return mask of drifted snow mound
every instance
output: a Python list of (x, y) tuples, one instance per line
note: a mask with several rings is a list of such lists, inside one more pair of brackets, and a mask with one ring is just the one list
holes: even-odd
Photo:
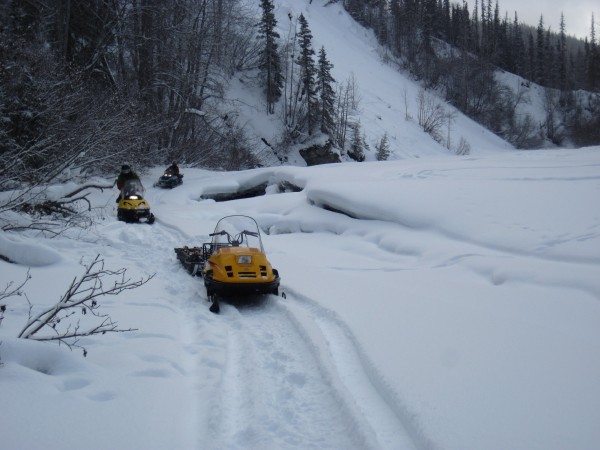
[(10, 262), (27, 266), (36, 267), (51, 265), (59, 262), (62, 258), (59, 253), (44, 245), (37, 243), (33, 244), (18, 236), (11, 236), (4, 232), (0, 232), (0, 258)]

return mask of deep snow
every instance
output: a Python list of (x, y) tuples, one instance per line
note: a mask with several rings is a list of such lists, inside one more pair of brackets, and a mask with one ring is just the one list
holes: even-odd
[[(91, 448), (292, 448), (594, 449), (600, 444), (600, 327), (600, 213), (596, 204), (600, 189), (600, 148), (509, 153), (501, 155), (323, 166), (310, 168), (282, 167), (223, 174), (187, 168), (183, 185), (172, 190), (146, 189), (158, 222), (153, 225), (120, 223), (115, 219), (114, 192), (94, 193), (94, 204), (104, 206), (97, 225), (74, 239), (67, 236), (46, 240), (7, 233), (0, 234), (0, 252), (26, 264), (0, 263), (2, 283), (23, 279), (29, 265), (32, 278), (24, 290), (36, 306), (56, 301), (73, 276), (81, 272), (77, 261), (101, 254), (110, 268), (127, 267), (131, 278), (156, 273), (148, 284), (100, 303), (121, 326), (139, 331), (85, 339), (88, 357), (57, 346), (14, 339), (26, 319), (27, 305), (23, 298), (9, 298), (7, 315), (0, 329), (2, 447), (7, 448)], [(259, 222), (269, 258), (282, 275), (285, 298), (270, 296), (247, 307), (223, 304), (221, 315), (211, 315), (201, 279), (189, 276), (175, 258), (174, 247), (204, 243), (221, 215), (249, 214)], [(235, 190), (265, 181), (271, 183), (266, 196), (220, 203), (199, 199), (203, 193)], [(276, 192), (282, 179), (304, 189), (300, 192)], [(156, 168), (143, 179), (149, 187), (160, 172)]]
[[(600, 148), (516, 152), (494, 135), (461, 116), (456, 117), (454, 142), (462, 135), (471, 143), (472, 155), (456, 158), (421, 131), (413, 121), (404, 121), (404, 89), (414, 101), (419, 86), (378, 62), (378, 50), (371, 35), (352, 23), (338, 5), (322, 8), (323, 1), (277, 0), (277, 12), (282, 32), (288, 12), (307, 15), (317, 49), (324, 44), (339, 82), (354, 72), (362, 97), (361, 122), (371, 145), (388, 129), (395, 161), (340, 164), (316, 167), (277, 167), (230, 173), (184, 168), (184, 184), (170, 191), (153, 188), (161, 167), (142, 176), (157, 223), (132, 225), (116, 221), (115, 190), (91, 193), (95, 226), (84, 231), (73, 229), (51, 240), (29, 233), (0, 233), (0, 253), (18, 264), (0, 261), (0, 291), (10, 281), (21, 282), (29, 269), (32, 278), (23, 289), (36, 308), (56, 302), (74, 277), (83, 273), (80, 263), (101, 255), (110, 269), (125, 267), (132, 280), (155, 274), (144, 287), (100, 300), (101, 308), (123, 327), (138, 331), (83, 339), (88, 355), (51, 344), (15, 339), (27, 319), (28, 305), (23, 296), (3, 300), (8, 307), (0, 327), (0, 448), (15, 449), (260, 449), (595, 449), (600, 447), (600, 225)], [(220, 316), (209, 313), (202, 279), (189, 276), (175, 257), (173, 247), (201, 245), (222, 215), (249, 214), (259, 222), (269, 259), (280, 272), (286, 298), (269, 296), (246, 307), (223, 304)], [(200, 196), (234, 191), (265, 182), (269, 185), (265, 196), (219, 203)], [(273, 128), (258, 107), (239, 112), (258, 135), (270, 139)], [(249, 105), (259, 102), (236, 85), (229, 95)], [(299, 186), (301, 192), (278, 192), (281, 180)], [(73, 189), (71, 185), (54, 187), (56, 197)]]

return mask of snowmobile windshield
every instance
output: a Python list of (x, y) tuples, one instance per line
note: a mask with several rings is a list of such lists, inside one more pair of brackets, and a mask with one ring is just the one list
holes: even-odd
[(126, 180), (123, 189), (123, 197), (127, 198), (135, 196), (142, 198), (144, 193), (144, 189), (142, 184), (139, 180), (135, 179), (129, 179), (131, 180)]
[(257, 248), (264, 253), (263, 245), (258, 226), (255, 220), (248, 216), (235, 215), (222, 218), (217, 224), (214, 231), (211, 235), (212, 239), (212, 243), (215, 247), (226, 246), (236, 246), (253, 248)]

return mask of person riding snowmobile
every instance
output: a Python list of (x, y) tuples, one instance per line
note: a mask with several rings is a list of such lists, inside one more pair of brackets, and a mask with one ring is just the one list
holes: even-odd
[(169, 172), (173, 174), (174, 175), (180, 176), (180, 171), (176, 161), (173, 161), (171, 165), (171, 166), (168, 167), (165, 172)]
[(183, 173), (182, 175), (176, 161), (173, 161), (171, 165), (165, 169), (162, 175), (161, 175), (156, 183), (154, 183), (154, 187), (166, 188), (171, 189), (177, 186), (182, 184), (183, 180)]
[(139, 176), (133, 171), (129, 165), (125, 164), (121, 166), (120, 174), (116, 180), (116, 185), (119, 190), (120, 191), (116, 201), (118, 203), (121, 197), (123, 188), (127, 180), (134, 179), (140, 181)]

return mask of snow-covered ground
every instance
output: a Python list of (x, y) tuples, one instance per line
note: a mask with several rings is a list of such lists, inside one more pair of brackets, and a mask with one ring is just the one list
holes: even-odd
[[(324, 44), (338, 83), (354, 75), (361, 95), (360, 122), (371, 147), (387, 130), (394, 161), (340, 164), (315, 167), (277, 167), (230, 173), (184, 168), (184, 184), (170, 191), (151, 187), (162, 171), (158, 167), (143, 176), (156, 224), (136, 225), (116, 221), (115, 191), (91, 192), (95, 225), (87, 230), (72, 229), (50, 240), (30, 233), (0, 232), (0, 254), (16, 263), (0, 260), (0, 293), (11, 280), (18, 284), (31, 274), (24, 291), (36, 310), (58, 301), (73, 279), (84, 273), (81, 265), (101, 254), (107, 269), (125, 268), (132, 281), (155, 274), (140, 288), (100, 299), (101, 310), (131, 332), (85, 338), (80, 342), (89, 352), (15, 338), (27, 320), (30, 306), (24, 296), (2, 299), (7, 308), (0, 326), (0, 448), (5, 449), (466, 449), (589, 450), (600, 448), (600, 148), (518, 152), (485, 129), (458, 114), (452, 130), (453, 143), (463, 137), (471, 144), (472, 155), (458, 158), (421, 131), (414, 120), (405, 120), (405, 97), (409, 114), (416, 118), (417, 84), (379, 61), (380, 52), (371, 34), (351, 22), (338, 3), (323, 9), (324, 0), (276, 0), (281, 37), (286, 38), (288, 12), (294, 19), (302, 12), (307, 17), (317, 51)], [(201, 278), (191, 277), (177, 261), (173, 248), (206, 242), (218, 219), (229, 214), (248, 214), (259, 222), (269, 258), (280, 273), (286, 298), (270, 296), (246, 306), (222, 304), (220, 316), (210, 313)], [(229, 94), (256, 136), (272, 140), (277, 117), (264, 117), (257, 94), (234, 84)], [(218, 203), (201, 196), (235, 191), (267, 182), (267, 196)], [(278, 192), (283, 181), (303, 189), (298, 192)], [(52, 189), (56, 197), (75, 189), (73, 184)]]
[[(0, 399), (1, 448), (13, 449), (167, 449), (308, 449), (389, 449), (412, 448), (469, 449), (594, 449), (600, 447), (600, 212), (600, 148), (506, 153), (488, 156), (259, 169), (235, 173), (215, 173), (187, 168), (183, 185), (172, 190), (146, 189), (157, 223), (150, 225), (117, 222), (113, 192), (94, 192), (93, 204), (99, 207), (97, 224), (86, 232), (47, 239), (0, 233), (0, 253), (23, 265), (0, 261), (0, 286), (23, 279), (29, 267), (31, 278), (24, 291), (36, 308), (56, 302), (72, 279), (83, 271), (78, 262), (102, 255), (108, 268), (126, 267), (132, 280), (155, 273), (154, 278), (140, 288), (100, 300), (102, 310), (132, 332), (84, 339), (89, 356), (49, 343), (37, 343), (14, 338), (27, 319), (28, 305), (23, 297), (6, 299), (7, 311), (0, 329)], [(220, 217), (230, 214), (249, 214), (260, 223), (269, 259), (282, 275), (282, 289), (288, 298), (269, 296), (249, 306), (222, 304), (221, 315), (210, 314), (202, 279), (191, 277), (179, 263), (172, 248), (204, 243)], [(231, 191), (268, 181), (267, 195), (226, 202), (200, 199), (202, 194)], [(282, 180), (304, 189), (299, 192), (277, 192)], [(149, 187), (160, 173), (158, 168), (143, 178)]]

